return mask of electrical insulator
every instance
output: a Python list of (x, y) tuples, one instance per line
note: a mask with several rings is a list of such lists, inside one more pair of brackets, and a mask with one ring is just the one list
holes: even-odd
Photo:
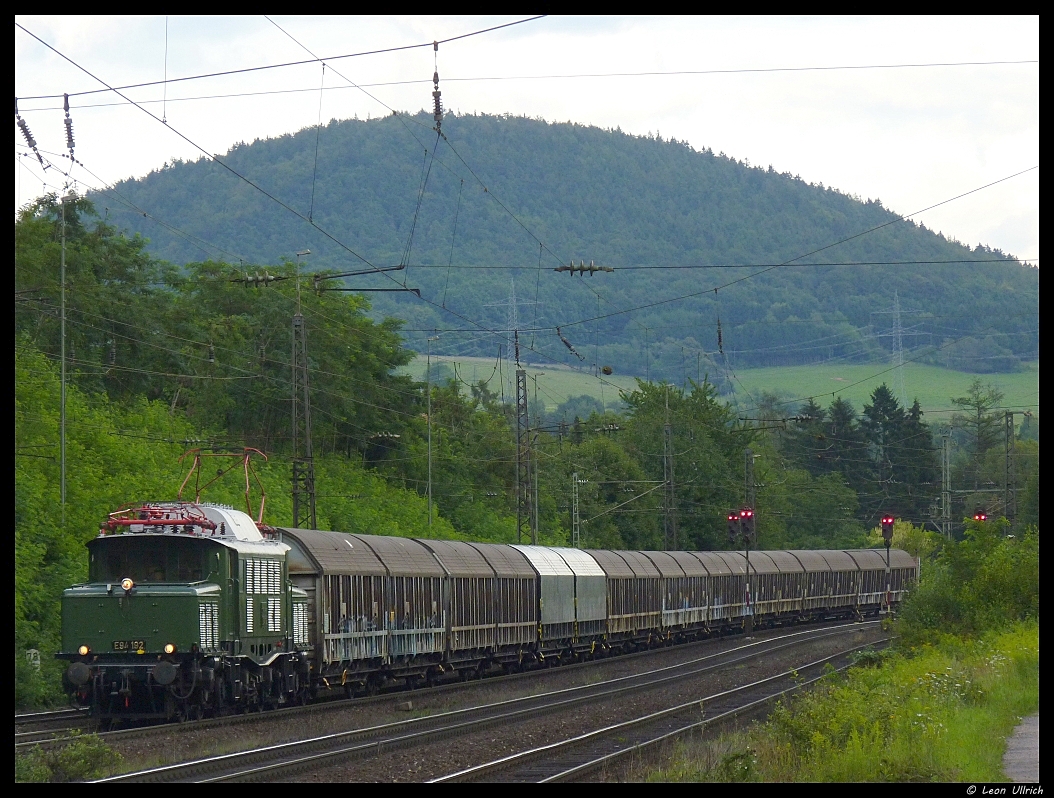
[(208, 347), (208, 352), (207, 359), (210, 364), (215, 364), (215, 351), (214, 346), (211, 342)]
[(111, 339), (109, 342), (108, 361), (109, 366), (114, 366), (116, 361), (116, 348), (115, 341)]
[(436, 132), (440, 131), (443, 114), (442, 113), (441, 93), (439, 89), (439, 78), (437, 70), (433, 75), (434, 89), (432, 94), (434, 102), (434, 112), (433, 114), (436, 125)]
[(722, 331), (720, 319), (719, 317), (717, 320), (717, 339), (719, 351), (723, 357), (723, 342)]
[[(245, 273), (244, 279), (239, 281), (244, 283), (246, 287), (255, 286), (257, 287), (262, 285), (265, 286), (277, 280), (278, 278), (265, 272), (263, 274), (259, 273), (252, 275)], [(235, 282), (240, 280), (234, 280)]]
[(72, 126), (72, 121), (69, 114), (69, 107), (68, 94), (64, 94), (64, 106), (65, 116), (64, 123), (66, 131), (67, 148), (69, 149), (71, 161), (74, 157), (74, 138)]
[(17, 123), (29, 147), (35, 150), (37, 146), (37, 143), (32, 135), (30, 130), (25, 120), (19, 117)]
[(46, 170), (47, 166), (37, 148), (37, 143), (24, 119), (22, 119), (17, 110), (17, 99), (16, 102), (16, 118), (17, 124), (25, 139), (28, 145), (36, 156), (42, 168)]
[(894, 517), (891, 515), (884, 515), (881, 520), (881, 527), (884, 540), (887, 546), (891, 545), (894, 531)]

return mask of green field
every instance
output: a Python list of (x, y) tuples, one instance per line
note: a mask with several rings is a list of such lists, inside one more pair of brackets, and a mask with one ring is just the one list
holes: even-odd
[[(736, 388), (755, 396), (761, 391), (776, 393), (786, 398), (816, 396), (819, 404), (826, 406), (839, 395), (860, 409), (875, 388), (884, 382), (894, 388), (894, 372), (881, 364), (849, 365), (820, 365), (755, 369), (737, 372)], [(976, 374), (954, 371), (934, 366), (911, 363), (904, 365), (904, 384), (908, 404), (917, 398), (925, 412), (934, 413), (952, 409), (951, 398), (963, 395), (972, 381), (979, 378), (1004, 392), (1004, 406), (1039, 411), (1039, 366), (1037, 362), (1029, 364), (1029, 371), (1005, 374)]]
[[(894, 386), (894, 373), (884, 364), (845, 365), (825, 364), (820, 365), (750, 369), (737, 372), (733, 382), (739, 402), (752, 405), (761, 392), (775, 393), (785, 400), (815, 396), (821, 405), (826, 406), (839, 395), (860, 409), (881, 382)], [(925, 412), (943, 414), (952, 408), (951, 398), (963, 395), (971, 382), (978, 377), (1005, 392), (1004, 406), (1039, 411), (1039, 366), (1037, 362), (1029, 365), (1029, 370), (1015, 373), (980, 375), (954, 371), (934, 366), (911, 363), (904, 365), (904, 382), (908, 403), (917, 397)], [(529, 391), (533, 399), (535, 375), (539, 399), (551, 410), (571, 396), (586, 394), (603, 400), (608, 407), (614, 407), (618, 400), (618, 388), (630, 390), (636, 385), (633, 377), (615, 375), (604, 377), (602, 382), (586, 370), (579, 371), (557, 366), (526, 366)], [(495, 359), (432, 356), (433, 380), (445, 380), (456, 375), (465, 382), (487, 381), (493, 391), (502, 392)], [(425, 358), (419, 357), (404, 369), (416, 379), (424, 380)], [(512, 373), (507, 361), (500, 366), (507, 398), (513, 392)]]
[[(605, 406), (614, 410), (619, 404), (619, 389), (632, 390), (636, 384), (633, 377), (613, 375), (597, 379), (589, 369), (576, 370), (558, 365), (526, 365), (529, 394), (533, 401), (535, 394), (535, 377), (537, 377), (537, 395), (539, 400), (545, 403), (547, 411), (552, 411), (570, 397), (584, 395), (594, 396), (604, 402)], [(501, 394), (504, 380), (504, 393), (507, 398), (514, 397), (513, 368), (507, 360), (502, 362), (499, 370), (495, 358), (443, 357), (432, 355), (432, 381), (445, 381), (457, 375), (465, 384), (486, 380), (491, 390)], [(426, 368), (425, 357), (419, 356), (402, 370), (418, 380), (424, 381)]]

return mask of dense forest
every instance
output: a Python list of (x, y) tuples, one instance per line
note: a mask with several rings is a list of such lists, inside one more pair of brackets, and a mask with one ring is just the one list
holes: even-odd
[[(87, 198), (70, 197), (65, 204), (65, 236), (58, 197), (48, 196), (23, 209), (15, 225), (15, 592), (16, 654), (32, 647), (48, 655), (58, 643), (58, 598), (63, 588), (86, 575), (85, 544), (106, 514), (127, 502), (173, 498), (188, 464), (180, 455), (197, 447), (220, 452), (256, 447), (269, 457), (260, 471), (268, 498), (268, 523), (290, 524), (291, 316), (300, 306), (311, 343), (309, 360), (319, 527), (355, 532), (502, 541), (516, 540), (514, 419), (511, 405), (481, 383), (448, 379), (430, 389), (397, 372), (413, 355), (400, 338), (401, 322), (374, 319), (363, 295), (300, 290), (292, 263), (267, 264), (274, 282), (254, 288), (232, 281), (265, 265), (207, 261), (173, 265), (151, 255), (142, 237), (129, 237), (105, 220)], [(706, 379), (685, 387), (639, 380), (618, 414), (592, 412), (585, 396), (569, 400), (573, 424), (534, 425), (540, 542), (565, 545), (570, 542), (572, 477), (579, 479), (583, 547), (659, 549), (664, 546), (663, 429), (669, 423), (676, 470), (674, 502), (679, 548), (728, 548), (725, 514), (754, 494), (759, 548), (858, 546), (885, 511), (920, 525), (931, 522), (941, 482), (937, 442), (919, 406), (903, 407), (883, 384), (860, 409), (838, 398), (825, 408), (810, 402), (798, 408), (762, 400), (755, 419), (741, 420)], [(1001, 396), (979, 378), (964, 397), (948, 397), (961, 411), (953, 420), (958, 440), (953, 480), (976, 493), (958, 494), (954, 517), (961, 518), (978, 502), (999, 511), (994, 495), (1004, 481)], [(67, 499), (61, 504), (59, 439), (60, 263), (65, 238), (68, 394), (67, 405)], [(1038, 524), (1038, 441), (1017, 440), (1018, 525)], [(56, 693), (53, 663), (34, 673), (18, 655), (18, 702), (40, 703)], [(243, 485), (231, 478), (205, 497), (241, 506)], [(427, 510), (428, 428), (432, 426), (434, 519)], [(744, 484), (746, 458), (753, 462), (753, 484)]]
[[(139, 180), (127, 180), (92, 197), (110, 223), (148, 239), (150, 254), (180, 266), (205, 259), (274, 267), (309, 248), (305, 268), (334, 272), (405, 265), (401, 272), (353, 278), (347, 285), (360, 288), (418, 287), (422, 298), (396, 293), (374, 293), (372, 318), (401, 317), (406, 341), (419, 352), (434, 330), (448, 330), (432, 351), (449, 354), (493, 356), (499, 345), (509, 350), (509, 325), (534, 330), (523, 343), (525, 359), (590, 368), (613, 364), (620, 373), (679, 381), (685, 360), (702, 358), (715, 384), (730, 368), (841, 361), (860, 362), (889, 357), (895, 295), (903, 312), (904, 345), (914, 358), (973, 372), (1007, 371), (1038, 356), (1038, 271), (980, 243), (972, 248), (898, 216), (877, 198), (864, 200), (675, 140), (629, 136), (617, 130), (507, 116), (447, 115), (438, 141), (429, 116), (403, 114), (370, 120), (332, 120), (324, 128), (236, 146), (221, 159), (270, 195), (270, 199), (213, 161), (173, 162)], [(571, 261), (610, 266), (616, 271), (581, 277), (551, 271)], [(581, 360), (559, 340), (557, 326)]]

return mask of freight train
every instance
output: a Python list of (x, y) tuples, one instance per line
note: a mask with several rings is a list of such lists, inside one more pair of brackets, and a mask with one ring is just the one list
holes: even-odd
[(813, 619), (872, 616), (897, 605), (918, 578), (918, 561), (901, 550), (882, 550), (753, 551), (615, 551), (387, 537), (257, 525), (249, 515), (227, 506), (192, 502), (149, 503), (112, 514), (88, 545), (89, 579), (62, 593), (62, 659), (69, 661), (63, 680), (71, 698), (103, 721), (188, 718), (307, 702), (322, 693), (371, 694), (388, 685), (418, 686), (452, 678), (465, 679), (623, 652), (742, 629), (747, 622), (761, 626)]

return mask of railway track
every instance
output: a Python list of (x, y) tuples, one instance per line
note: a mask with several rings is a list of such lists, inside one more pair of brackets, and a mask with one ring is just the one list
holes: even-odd
[(123, 774), (102, 780), (108, 782), (256, 781), (271, 780), (324, 767), (343, 760), (368, 756), (392, 749), (404, 751), (408, 748), (479, 730), (484, 727), (521, 722), (527, 719), (562, 711), (590, 702), (608, 701), (672, 683), (769, 654), (826, 638), (852, 633), (877, 625), (877, 621), (793, 632), (763, 640), (757, 640), (675, 664), (603, 682), (564, 689), (307, 739)]
[[(235, 714), (192, 721), (144, 725), (97, 733), (101, 740), (113, 745), (125, 739), (142, 739), (146, 737), (159, 737), (170, 734), (185, 734), (215, 728), (255, 723), (263, 719), (283, 720), (303, 715), (341, 711), (353, 707), (390, 704), (393, 698), (405, 697), (411, 700), (421, 696), (430, 697), (463, 690), (475, 682), (452, 682), (432, 687), (423, 687), (412, 690), (396, 689), (385, 691), (376, 696), (351, 699), (337, 698), (327, 699), (304, 706), (288, 707), (269, 711), (265, 714), (255, 713)], [(68, 725), (55, 724), (54, 730), (27, 733), (23, 739), (16, 730), (15, 752), (38, 746), (47, 749), (67, 744), (73, 738), (62, 734), (75, 729)], [(528, 680), (548, 671), (532, 670), (513, 674), (488, 676), (482, 681), (488, 685), (497, 685)], [(562, 666), (561, 671), (565, 673), (616, 660), (593, 660)], [(648, 650), (619, 656), (617, 661), (626, 662), (655, 655), (660, 649)], [(95, 729), (94, 723), (89, 721), (88, 709), (61, 710), (80, 713), (84, 720), (81, 730)], [(703, 644), (712, 640), (682, 644), (686, 646)], [(16, 728), (20, 722), (17, 718), (24, 716), (16, 716)], [(47, 715), (52, 713), (32, 713), (39, 715)]]
[(87, 710), (81, 709), (68, 708), (64, 709), (20, 714), (14, 715), (14, 734), (16, 748), (54, 739), (58, 735), (63, 735), (74, 730), (82, 730), (92, 725), (91, 717)]
[[(390, 704), (393, 698), (403, 697), (412, 700), (420, 696), (430, 697), (463, 690), (469, 685), (481, 683), (477, 682), (452, 682), (432, 687), (422, 687), (414, 690), (396, 689), (383, 692), (376, 696), (355, 698), (351, 700), (340, 698), (319, 701), (305, 706), (287, 707), (263, 713), (234, 714), (192, 721), (134, 726), (122, 729), (98, 732), (98, 737), (109, 744), (120, 744), (123, 740), (191, 734), (209, 729), (257, 723), (264, 718), (278, 722), (292, 718), (320, 713), (337, 712), (353, 707)], [(61, 711), (80, 713), (81, 723), (73, 726), (56, 724), (52, 731), (41, 731), (20, 736), (16, 727), (15, 753), (39, 746), (44, 749), (56, 748), (69, 743), (72, 738), (65, 733), (71, 731), (95, 731), (97, 726), (85, 709)], [(624, 663), (651, 657), (665, 649), (649, 649), (635, 653), (620, 655), (616, 658), (587, 661), (561, 666), (560, 673), (569, 673), (611, 662)], [(481, 682), (488, 685), (514, 684), (551, 671), (541, 669), (505, 675), (486, 676)], [(685, 648), (715, 642), (716, 638), (681, 644)], [(832, 628), (826, 624), (815, 629)], [(48, 715), (53, 713), (33, 713), (39, 715)]]
[[(823, 678), (822, 667), (867, 646), (856, 646), (845, 650), (786, 670), (778, 674), (637, 718), (504, 757), (432, 780), (428, 783), (476, 782), (545, 783), (583, 780), (593, 774), (617, 766), (627, 759), (640, 757), (651, 749), (714, 724), (732, 719), (770, 704), (779, 698), (801, 689)], [(806, 680), (802, 673), (822, 671)], [(835, 670), (845, 670), (847, 664)]]

